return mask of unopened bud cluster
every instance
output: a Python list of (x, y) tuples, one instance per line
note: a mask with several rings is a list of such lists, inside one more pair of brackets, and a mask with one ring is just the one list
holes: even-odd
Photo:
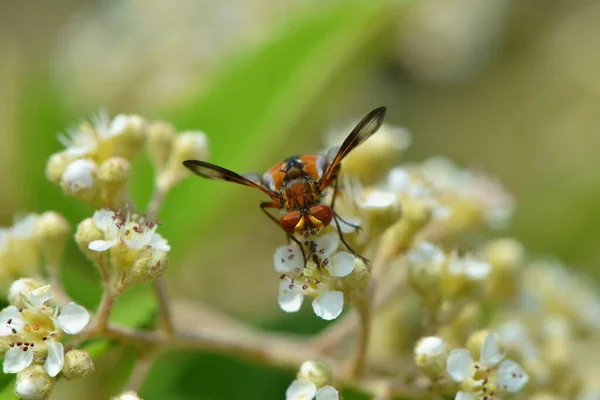
[(130, 164), (133, 158), (141, 149), (146, 138), (146, 123), (143, 118), (136, 115), (118, 115), (111, 120), (106, 113), (101, 113), (93, 118), (91, 122), (84, 121), (64, 135), (59, 138), (66, 149), (51, 156), (46, 167), (46, 175), (50, 181), (60, 186), (65, 193), (69, 195), (98, 207), (110, 206), (123, 201), (123, 190), (130, 176)]

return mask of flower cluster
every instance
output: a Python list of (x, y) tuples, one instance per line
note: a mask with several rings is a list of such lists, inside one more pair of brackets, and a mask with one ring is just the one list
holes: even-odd
[(118, 115), (111, 120), (106, 113), (101, 113), (92, 118), (91, 122), (84, 121), (64, 135), (58, 137), (66, 149), (51, 156), (46, 167), (46, 175), (50, 181), (60, 186), (66, 194), (98, 206), (113, 205), (117, 202), (122, 200), (123, 190), (130, 176), (130, 162), (141, 148), (146, 136), (146, 123), (141, 117), (134, 115)]
[(281, 246), (274, 252), (274, 260), (275, 270), (280, 273), (279, 302), (281, 309), (287, 312), (295, 312), (300, 309), (305, 295), (313, 298), (312, 304), (315, 314), (326, 320), (336, 319), (341, 313), (344, 305), (344, 295), (342, 278), (347, 277), (354, 271), (357, 261), (353, 255), (345, 251), (337, 251), (340, 243), (339, 237), (334, 233), (328, 233), (310, 241), (308, 248), (315, 257), (311, 257), (305, 262), (304, 256), (301, 250), (295, 246)]
[(454, 381), (459, 382), (460, 390), (456, 395), (455, 400), (471, 400), (480, 399), (491, 400), (501, 398), (504, 394), (519, 392), (529, 380), (527, 373), (515, 361), (504, 359), (504, 355), (500, 352), (498, 339), (494, 333), (487, 333), (480, 348), (479, 362), (475, 362), (469, 350), (465, 349), (456, 349), (451, 352), (447, 360), (447, 371)]
[[(105, 277), (109, 275), (109, 279), (119, 291), (130, 285), (152, 281), (164, 273), (168, 265), (167, 253), (171, 250), (166, 239), (156, 232), (160, 222), (146, 221), (144, 217), (133, 213), (129, 211), (104, 209), (95, 212), (92, 218), (83, 221), (79, 226), (76, 235), (76, 240), (80, 247), (97, 266)], [(111, 257), (105, 257), (103, 253), (107, 254)]]
[(23, 278), (14, 282), (10, 289), (9, 299), (12, 304), (0, 312), (0, 334), (5, 352), (3, 367), (4, 373), (17, 373), (27, 368), (33, 363), (44, 363), (44, 369), (50, 377), (55, 377), (63, 368), (65, 358), (62, 340), (64, 335), (75, 335), (82, 331), (89, 322), (90, 317), (86, 309), (72, 301), (62, 308), (54, 306), (49, 303), (53, 296), (50, 285), (40, 285), (31, 279)]

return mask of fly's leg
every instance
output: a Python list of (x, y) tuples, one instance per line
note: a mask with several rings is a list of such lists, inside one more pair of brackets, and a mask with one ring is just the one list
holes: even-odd
[(356, 257), (360, 258), (366, 264), (368, 264), (368, 260), (364, 257), (356, 252), (352, 248), (347, 242), (344, 237), (343, 233), (340, 226), (340, 221), (348, 225), (353, 227), (358, 230), (360, 228), (353, 224), (351, 224), (345, 221), (335, 212), (334, 208), (335, 202), (338, 192), (338, 179), (336, 174), (334, 181), (334, 190), (331, 205), (332, 210), (334, 210), (334, 219), (336, 223), (336, 229), (338, 233), (340, 240), (348, 250), (352, 254)]
[[(279, 220), (274, 216), (267, 211), (268, 208), (275, 208), (279, 209), (282, 207), (278, 201), (271, 201), (269, 202), (262, 202), (260, 205), (261, 210), (275, 223), (280, 227), (281, 227)], [(294, 241), (298, 246), (302, 252), (304, 260), (304, 265), (308, 261), (305, 252), (304, 247), (300, 241), (292, 235), (286, 233), (287, 243), (290, 244), (290, 241)]]

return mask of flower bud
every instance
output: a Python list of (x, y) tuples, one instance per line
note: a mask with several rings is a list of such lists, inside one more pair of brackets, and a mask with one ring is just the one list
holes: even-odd
[(85, 159), (80, 159), (74, 161), (68, 165), (63, 175), (60, 183), (61, 187), (65, 193), (81, 200), (87, 201), (91, 201), (95, 195), (97, 191), (96, 183), (97, 179), (97, 166), (93, 161)]
[(120, 394), (116, 396), (111, 398), (111, 400), (142, 400), (136, 392), (132, 391), (128, 391)]
[(17, 373), (15, 391), (18, 397), (23, 400), (42, 400), (47, 398), (51, 391), (54, 384), (54, 379), (50, 377), (41, 365), (33, 365)]
[(64, 365), (62, 373), (65, 378), (69, 380), (84, 378), (85, 377), (94, 371), (94, 364), (88, 352), (81, 350), (70, 350), (65, 354)]
[(22, 278), (13, 282), (9, 289), (8, 296), (8, 301), (13, 305), (19, 308), (25, 308), (26, 306), (23, 300), (24, 296), (28, 294), (34, 290), (41, 287), (46, 284), (33, 278)]
[(440, 302), (440, 281), (442, 273), (442, 268), (446, 260), (444, 252), (432, 244), (427, 242), (423, 242), (416, 245), (408, 254), (409, 268), (408, 277), (408, 281), (412, 288), (416, 290), (426, 303), (431, 305)]
[(171, 124), (164, 121), (153, 121), (148, 127), (148, 133), (147, 146), (152, 160), (158, 170), (162, 170), (166, 164), (172, 151), (173, 143), (176, 136), (176, 128)]
[(48, 261), (56, 264), (60, 262), (70, 234), (70, 223), (61, 215), (51, 210), (40, 215), (37, 222), (37, 237)]
[(46, 175), (49, 180), (50, 181), (55, 184), (59, 184), (67, 167), (71, 164), (72, 158), (64, 152), (60, 152), (54, 154), (50, 157), (46, 166)]
[(166, 253), (152, 248), (148, 248), (142, 253), (139, 256), (134, 262), (132, 267), (128, 274), (127, 284), (140, 284), (153, 281), (162, 275), (166, 270), (168, 266), (168, 257)]
[(91, 260), (97, 263), (103, 258), (103, 253), (91, 250), (88, 247), (90, 243), (96, 240), (104, 240), (104, 234), (96, 225), (92, 218), (87, 218), (78, 225), (75, 235), (75, 240), (82, 252)]
[(130, 177), (131, 171), (130, 163), (126, 159), (119, 157), (112, 157), (107, 160), (99, 167), (97, 175), (103, 186), (102, 199), (102, 206), (111, 206), (115, 203), (116, 198), (121, 192)]
[(297, 375), (297, 379), (303, 379), (312, 382), (318, 389), (326, 385), (331, 383), (333, 379), (333, 372), (331, 368), (325, 363), (321, 361), (307, 361), (302, 364)]
[(483, 257), (492, 267), (490, 279), (486, 281), (486, 291), (487, 295), (494, 299), (501, 300), (508, 300), (514, 298), (517, 292), (517, 278), (516, 274), (525, 257), (525, 253), (524, 246), (519, 242), (513, 239), (505, 238), (491, 241), (485, 247), (483, 251)]
[(209, 155), (208, 142), (206, 134), (200, 131), (195, 132), (185, 132), (178, 135), (173, 142), (173, 148), (166, 168), (159, 177), (158, 182), (158, 187), (165, 191), (178, 183), (189, 175), (190, 171), (182, 165), (183, 161), (192, 159), (201, 160), (207, 159)]
[(385, 246), (388, 256), (392, 256), (411, 247), (416, 235), (430, 220), (432, 215), (430, 207), (426, 203), (416, 200), (410, 199), (406, 199), (402, 203), (403, 214), (401, 218), (384, 232), (382, 236), (382, 246)]
[(122, 114), (115, 116), (111, 124), (112, 129), (121, 133), (114, 136), (115, 140), (115, 155), (131, 160), (141, 148), (146, 137), (146, 123), (144, 119), (137, 115), (127, 115)]
[(374, 237), (378, 236), (401, 217), (401, 207), (399, 198), (397, 194), (390, 191), (381, 190), (367, 187), (357, 200), (358, 206), (365, 221), (365, 226), (368, 227), (370, 236)]
[(416, 345), (414, 351), (415, 364), (423, 373), (433, 378), (434, 378), (444, 375), (446, 368), (446, 361), (449, 355), (449, 346), (443, 339), (433, 336), (421, 338)]

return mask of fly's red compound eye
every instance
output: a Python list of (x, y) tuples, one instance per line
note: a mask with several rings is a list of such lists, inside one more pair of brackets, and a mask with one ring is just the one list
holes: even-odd
[(302, 217), (299, 211), (294, 211), (288, 213), (284, 215), (280, 218), (280, 224), (285, 231), (294, 235), (296, 226), (298, 225)]
[(329, 225), (333, 217), (333, 212), (331, 208), (327, 206), (323, 205), (318, 205), (310, 208), (310, 214), (315, 218), (319, 220), (325, 226)]

